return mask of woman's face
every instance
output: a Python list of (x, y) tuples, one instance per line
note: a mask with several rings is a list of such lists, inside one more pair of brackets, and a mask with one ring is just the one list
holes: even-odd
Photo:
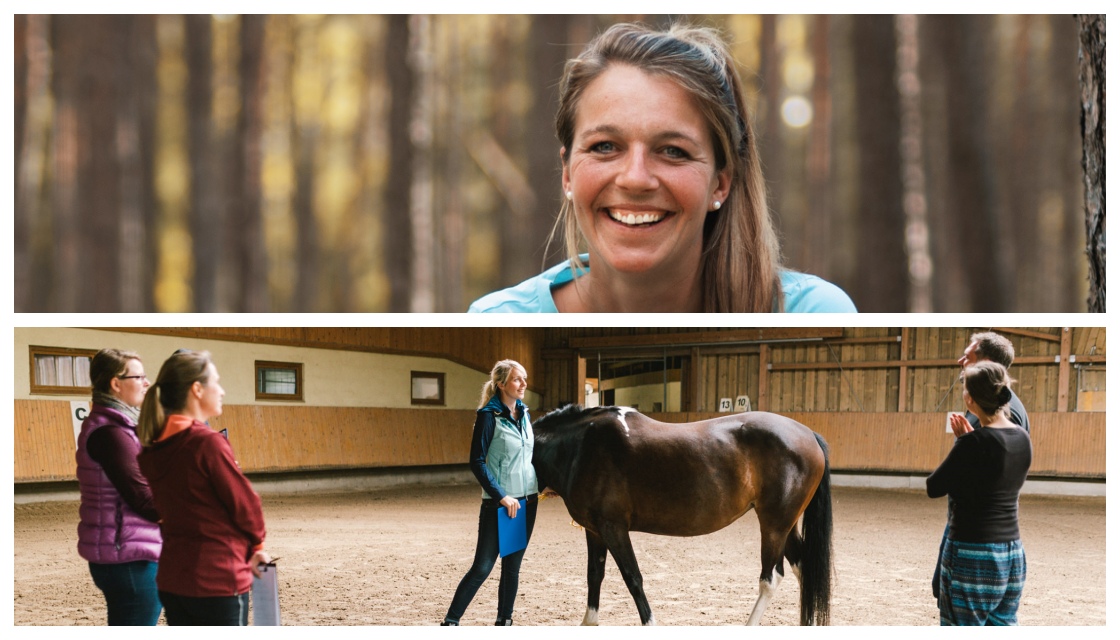
[(505, 383), (498, 383), (499, 390), (501, 391), (503, 402), (511, 403), (515, 400), (523, 400), (525, 392), (527, 388), (527, 378), (526, 374), (523, 370), (513, 367)]
[(563, 170), (563, 187), (571, 195), (580, 230), (587, 239), (596, 267), (624, 273), (672, 274), (679, 279), (681, 269), (699, 270), (705, 218), (716, 202), (725, 200), (730, 187), (729, 170), (717, 171), (709, 127), (687, 91), (669, 78), (653, 75), (628, 65), (613, 64), (586, 87), (576, 109), (575, 128), (570, 157)]
[(126, 364), (124, 371), (111, 381), (110, 386), (113, 395), (126, 404), (133, 407), (140, 407), (151, 382), (147, 379), (142, 362), (136, 359), (129, 359)]
[(220, 377), (214, 364), (210, 362), (207, 366), (208, 372), (208, 382), (204, 384), (196, 382), (200, 412), (207, 418), (222, 415), (222, 403), (224, 391), (219, 382)]

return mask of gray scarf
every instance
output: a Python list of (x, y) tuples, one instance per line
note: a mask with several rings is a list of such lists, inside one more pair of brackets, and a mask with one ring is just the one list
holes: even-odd
[(140, 412), (138, 408), (133, 407), (125, 403), (115, 396), (111, 394), (94, 390), (92, 398), (93, 404), (105, 406), (115, 410), (123, 414), (134, 424), (138, 423), (139, 416)]

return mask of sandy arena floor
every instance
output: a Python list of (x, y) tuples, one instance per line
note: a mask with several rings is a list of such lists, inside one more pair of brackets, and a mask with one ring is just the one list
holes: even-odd
[[(432, 625), (441, 620), (459, 579), (470, 565), (475, 543), (479, 490), (469, 486), (394, 489), (365, 493), (264, 497), (269, 552), (279, 559), (282, 619), (286, 625)], [(919, 492), (866, 490), (834, 487), (835, 574), (832, 621), (840, 625), (936, 625), (939, 615), (928, 588), (945, 516), (945, 500), (930, 500)], [(1021, 528), (1028, 559), (1028, 577), (1019, 620), (1024, 625), (1105, 625), (1105, 499), (1024, 496), (1021, 506)], [(700, 538), (676, 538), (634, 534), (634, 544), (655, 618), (660, 625), (739, 625), (745, 623), (756, 595), (759, 559), (757, 518), (751, 513), (725, 530)], [(14, 624), (19, 625), (101, 625), (105, 619), (104, 601), (89, 577), (87, 564), (76, 553), (77, 502), (56, 502), (14, 505)], [(515, 620), (518, 625), (572, 625), (582, 621), (586, 595), (584, 534), (573, 526), (561, 500), (542, 502), (534, 535), (523, 565)], [(612, 560), (608, 560), (599, 621), (605, 625), (637, 625), (637, 611)], [(787, 578), (762, 619), (765, 625), (797, 624), (797, 583)], [(494, 571), (463, 618), (463, 625), (492, 625), (496, 608), (498, 570)]]

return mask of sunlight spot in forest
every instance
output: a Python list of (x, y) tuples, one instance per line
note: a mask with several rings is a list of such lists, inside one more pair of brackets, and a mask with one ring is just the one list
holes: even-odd
[(792, 92), (799, 93), (807, 92), (812, 86), (814, 78), (813, 62), (808, 53), (803, 50), (789, 52), (784, 63), (783, 76), (785, 84)]
[(813, 114), (811, 105), (808, 100), (801, 96), (792, 96), (784, 101), (781, 109), (782, 117), (787, 126), (798, 128), (806, 126), (811, 122)]

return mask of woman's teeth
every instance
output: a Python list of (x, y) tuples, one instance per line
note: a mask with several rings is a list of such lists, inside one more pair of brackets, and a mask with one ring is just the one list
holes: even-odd
[(612, 210), (608, 210), (610, 217), (619, 222), (628, 225), (634, 226), (644, 224), (650, 224), (658, 222), (665, 217), (665, 213), (642, 213), (638, 214), (630, 213), (624, 213)]

